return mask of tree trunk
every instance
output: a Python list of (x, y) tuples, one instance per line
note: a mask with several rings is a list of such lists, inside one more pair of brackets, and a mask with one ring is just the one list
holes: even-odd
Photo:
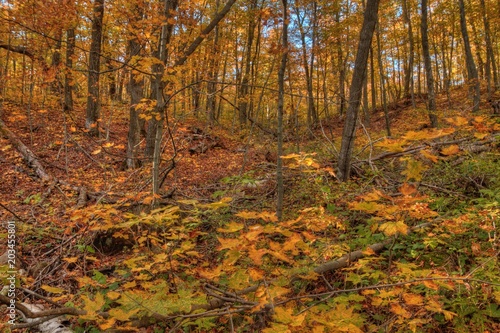
[(100, 57), (101, 49), (104, 8), (104, 0), (95, 0), (94, 3), (92, 24), (91, 41), (88, 74), (88, 92), (86, 114), (86, 127), (90, 135), (94, 136), (98, 136), (99, 134), (98, 122), (100, 110), (99, 82), (100, 72)]
[(360, 34), (360, 39), (357, 52), (352, 80), (350, 88), (348, 109), (346, 113), (346, 118), (342, 138), (341, 148), (339, 158), (338, 175), (339, 181), (348, 181), (351, 167), (351, 157), (354, 145), (355, 134), (358, 114), (361, 98), (364, 77), (366, 73), (367, 61), (375, 27), (377, 23), (379, 0), (367, 0), (367, 3), (362, 28)]
[[(480, 0), (481, 11), (483, 19), (484, 31), (486, 46), (486, 53), (487, 57), (486, 64), (486, 76), (488, 87), (488, 98), (491, 96), (492, 92), (500, 88), (500, 83), (498, 77), (497, 67), (491, 39), (491, 31), (486, 9), (485, 0)], [(493, 73), (493, 83), (492, 80), (491, 73)]]
[[(167, 58), (167, 47), (170, 42), (173, 26), (172, 22), (176, 20), (169, 20), (177, 8), (178, 4), (178, 0), (164, 0), (164, 6), (165, 24), (162, 25), (158, 47), (155, 56), (158, 60), (152, 69), (154, 74), (151, 80), (151, 97), (156, 101), (156, 105), (153, 111), (152, 116), (147, 123), (145, 157), (150, 160), (152, 159), (155, 166), (155, 153), (158, 164), (159, 162), (159, 142), (157, 142), (158, 132), (162, 133), (163, 129), (165, 106), (163, 92), (167, 84), (162, 78)], [(153, 180), (153, 188), (155, 188), (155, 183)]]
[(385, 80), (385, 76), (384, 69), (382, 61), (382, 53), (380, 39), (380, 29), (379, 24), (377, 24), (376, 37), (378, 53), (377, 52), (378, 58), (379, 71), (380, 81), (380, 88), (382, 100), (382, 106), (384, 114), (386, 129), (387, 136), (389, 137), (391, 136), (389, 116), (388, 113), (387, 96)]
[(436, 113), (435, 99), (434, 86), (434, 81), (431, 60), (430, 55), (428, 35), (428, 27), (427, 18), (428, 20), (427, 0), (422, 0), (421, 5), (421, 29), (422, 51), (423, 56), (424, 60), (424, 64), (426, 75), (428, 102), (427, 108), (430, 122), (430, 126), (434, 128), (438, 126), (438, 121)]
[(370, 75), (371, 95), (371, 112), (373, 112), (376, 110), (377, 100), (377, 95), (375, 75), (375, 69), (374, 58), (373, 49), (371, 46), (369, 51), (370, 61)]
[(465, 11), (464, 4), (464, 0), (459, 0), (460, 18), (461, 34), (462, 32), (463, 43), (465, 51), (468, 82), (470, 88), (470, 92), (472, 95), (473, 107), (472, 111), (475, 112), (479, 110), (480, 96), (480, 86), (478, 78), (478, 74), (476, 66), (473, 57), (469, 38), (467, 30)]
[[(315, 38), (315, 26), (313, 29), (310, 46), (311, 50), (311, 57), (308, 56), (307, 48), (308, 44), (306, 41), (306, 33), (304, 27), (304, 21), (306, 21), (306, 14), (304, 12), (304, 17), (300, 18), (300, 11), (297, 5), (295, 7), (295, 11), (297, 18), (297, 22), (300, 35), (302, 56), (302, 64), (304, 71), (306, 81), (307, 95), (307, 103), (308, 107), (307, 112), (307, 124), (309, 128), (313, 128), (318, 121), (317, 112), (315, 106), (313, 90), (313, 78), (312, 80), (313, 73)], [(307, 21), (312, 23), (314, 25), (316, 20), (316, 3), (314, 3), (314, 10), (312, 19), (308, 19)]]
[[(214, 37), (211, 57), (209, 61), (209, 78), (210, 82), (208, 82), (207, 87), (207, 112), (208, 120), (209, 124), (213, 124), (216, 120), (216, 94), (217, 84), (219, 73), (219, 58), (221, 53), (219, 49), (219, 35), (220, 35), (218, 27), (216, 27), (214, 33)], [(216, 11), (218, 11), (220, 4), (220, 0), (216, 0)]]
[[(337, 101), (338, 108), (338, 112), (341, 116), (344, 114), (346, 101), (345, 92), (345, 84), (346, 79), (345, 62), (343, 56), (342, 41), (339, 35), (337, 46), (337, 52), (338, 74), (339, 83), (338, 92), (338, 103)], [(336, 24), (340, 26), (340, 13), (341, 9), (340, 8), (336, 14)]]
[[(247, 36), (247, 40), (245, 56), (244, 70), (238, 96), (239, 102), (238, 100), (239, 119), (240, 125), (246, 124), (249, 113), (249, 103), (250, 105), (249, 96), (249, 86), (251, 66), (252, 50), (255, 34), (256, 23), (256, 19), (254, 15), (252, 15), (248, 23)], [(249, 12), (255, 13), (257, 8), (257, 0), (252, 0), (249, 7)]]
[(74, 86), (73, 79), (72, 71), (73, 65), (73, 59), (75, 47), (75, 28), (71, 28), (66, 31), (67, 38), (66, 55), (65, 82), (64, 85), (64, 103), (63, 107), (64, 111), (69, 111), (73, 110), (73, 84)]
[(54, 80), (51, 86), (51, 91), (59, 95), (59, 97), (62, 92), (63, 88), (62, 82), (61, 84), (59, 73), (60, 75), (60, 69), (62, 60), (61, 51), (62, 45), (63, 31), (58, 28), (55, 37), (56, 42), (54, 51), (52, 55), (52, 61), (51, 65), (53, 72)]
[[(129, 126), (127, 148), (127, 154), (126, 165), (128, 169), (134, 169), (138, 167), (140, 163), (137, 157), (141, 131), (141, 123), (139, 119), (140, 110), (138, 110), (138, 105), (143, 97), (143, 91), (144, 79), (135, 73), (133, 67), (137, 65), (141, 50), (141, 46), (135, 34), (132, 33), (129, 38), (127, 48), (129, 63), (131, 67), (128, 85), (128, 91), (130, 95), (129, 120)], [(143, 13), (140, 6), (134, 5), (131, 12), (132, 22), (129, 24), (133, 27), (135, 21), (140, 21), (143, 17)]]
[(283, 180), (282, 160), (283, 150), (283, 122), (284, 100), (284, 80), (288, 56), (288, 9), (287, 0), (282, 0), (283, 10), (282, 42), (282, 52), (281, 61), (278, 73), (278, 109), (277, 144), (277, 203), (276, 216), (281, 220), (283, 213), (284, 185)]

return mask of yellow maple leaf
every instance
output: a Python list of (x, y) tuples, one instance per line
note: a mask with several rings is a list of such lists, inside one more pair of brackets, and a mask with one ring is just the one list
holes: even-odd
[(99, 328), (103, 331), (105, 331), (113, 327), (115, 324), (117, 320), (116, 318), (111, 318), (99, 324)]
[(63, 293), (65, 290), (61, 288), (53, 287), (46, 285), (42, 285), (41, 288), (46, 291), (51, 293), (58, 294)]
[(437, 163), (439, 159), (439, 157), (433, 154), (428, 150), (424, 150), (420, 151), (420, 154), (426, 158), (434, 163)]
[(393, 312), (395, 314), (404, 318), (410, 318), (411, 316), (411, 314), (405, 309), (400, 305), (396, 303), (392, 303), (391, 306), (391, 312)]
[(123, 288), (128, 289), (136, 287), (136, 285), (137, 285), (135, 281), (132, 281), (128, 282), (124, 284), (123, 283)]
[(408, 226), (402, 221), (399, 221), (395, 222), (388, 222), (383, 224), (379, 226), (379, 230), (383, 231), (386, 236), (391, 236), (397, 234), (397, 233), (406, 234), (408, 233)]
[(217, 278), (221, 275), (222, 271), (222, 266), (216, 266), (218, 267), (207, 269), (209, 270), (201, 269), (201, 268), (196, 270), (197, 273), (202, 277), (209, 280), (214, 280), (212, 279)]
[(291, 154), (280, 156), (281, 159), (292, 159), (301, 157), (301, 155), (297, 154), (293, 154), (293, 153)]
[(418, 306), (423, 305), (424, 301), (424, 297), (418, 294), (408, 293), (407, 294), (403, 294), (403, 298), (406, 303), (406, 304), (411, 305)]
[(429, 131), (421, 130), (423, 131), (409, 131), (402, 137), (406, 140), (409, 141), (417, 141), (429, 139), (429, 136), (431, 136)]
[(407, 159), (407, 163), (406, 168), (401, 174), (406, 175), (406, 180), (415, 179), (413, 180), (420, 181), (422, 178), (422, 174), (427, 168), (424, 164), (419, 161), (409, 158), (411, 159)]
[(138, 312), (139, 312), (139, 309), (137, 309), (126, 312), (124, 310), (117, 308), (113, 308), (109, 310), (109, 315), (113, 318), (117, 320), (123, 321), (127, 321), (134, 315)]
[(100, 293), (97, 293), (92, 301), (88, 296), (84, 295), (82, 295), (82, 300), (84, 301), (84, 305), (83, 308), (86, 313), (86, 314), (83, 319), (87, 319), (94, 320), (98, 318), (97, 311), (98, 311), (104, 306), (105, 302), (104, 296)]
[(484, 133), (476, 132), (475, 134), (474, 132), (474, 137), (480, 140), (481, 140), (488, 136), (488, 133)]
[(267, 252), (276, 258), (285, 262), (290, 263), (288, 264), (293, 264), (293, 261), (283, 254), (277, 251), (269, 251)]
[(263, 220), (267, 222), (276, 222), (279, 220), (274, 212), (268, 212), (264, 211), (259, 214), (259, 217)]
[(223, 238), (217, 237), (217, 238), (221, 245), (218, 248), (218, 250), (231, 249), (235, 249), (240, 247), (241, 246), (241, 242), (239, 239)]
[(441, 154), (446, 155), (444, 156), (449, 156), (457, 154), (460, 152), (460, 149), (458, 145), (451, 145), (448, 147), (444, 148), (441, 150)]
[(375, 146), (383, 148), (388, 151), (391, 152), (395, 152), (395, 153), (404, 151), (404, 148), (402, 147), (406, 142), (403, 140), (386, 139), (384, 140), (376, 143)]
[(226, 233), (230, 233), (238, 231), (244, 228), (244, 226), (242, 223), (238, 223), (233, 221), (229, 223), (228, 223), (225, 228), (218, 228), (217, 231), (219, 232)]
[(267, 291), (268, 291), (269, 296), (273, 299), (283, 296), (289, 293), (290, 291), (290, 289), (275, 285), (270, 285), (272, 286), (269, 286)]
[(450, 118), (446, 118), (445, 120), (451, 124), (457, 126), (457, 127), (461, 127), (469, 124), (468, 119), (460, 116), (456, 116), (458, 117)]
[(292, 323), (294, 320), (293, 314), (293, 310), (288, 308), (277, 307), (276, 306), (274, 316), (273, 314), (274, 319), (281, 323), (288, 324)]
[(260, 281), (264, 276), (264, 271), (261, 270), (256, 268), (251, 267), (251, 268), (248, 269), (248, 273), (252, 280), (255, 281)]
[(371, 192), (360, 196), (360, 198), (364, 201), (375, 201), (379, 200), (382, 196), (382, 193), (379, 191), (375, 189)]
[(261, 266), (262, 264), (262, 258), (267, 252), (267, 250), (265, 249), (256, 249), (255, 246), (251, 246), (249, 250), (249, 255), (248, 253), (249, 258), (253, 260), (253, 261), (256, 265)]
[(362, 211), (368, 213), (374, 213), (381, 210), (386, 206), (375, 202), (371, 201), (372, 202), (357, 202), (350, 204), (350, 208), (354, 210), (357, 210)]
[(236, 214), (235, 215), (244, 219), (257, 219), (260, 217), (260, 213), (251, 211), (243, 211)]
[(121, 293), (114, 291), (110, 291), (106, 293), (106, 296), (111, 300), (116, 300), (120, 298), (121, 297)]
[(423, 283), (426, 287), (430, 289), (437, 290), (439, 289), (439, 286), (433, 281), (429, 280), (427, 281), (423, 281)]

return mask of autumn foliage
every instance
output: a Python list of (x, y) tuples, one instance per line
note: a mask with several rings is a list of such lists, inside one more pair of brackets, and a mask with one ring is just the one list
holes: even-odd
[[(499, 81), (500, 10), (498, 2), (487, 0), (459, 1), (321, 1), (305, 0), (115, 1), (21, 0), (0, 3), (0, 234), (1, 332), (52, 332), (47, 324), (67, 332), (499, 332), (500, 304), (499, 225), (500, 217), (500, 121), (497, 113)], [(428, 12), (422, 21), (422, 4)]]

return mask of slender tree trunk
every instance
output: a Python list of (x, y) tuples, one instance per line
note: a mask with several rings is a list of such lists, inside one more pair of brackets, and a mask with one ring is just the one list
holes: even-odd
[(434, 86), (434, 81), (431, 60), (430, 55), (428, 35), (428, 25), (427, 21), (428, 19), (428, 15), (427, 0), (422, 0), (421, 5), (421, 30), (422, 48), (422, 52), (424, 60), (424, 64), (426, 75), (428, 102), (427, 108), (431, 127), (436, 128), (438, 125), (438, 121), (436, 113), (435, 99)]
[[(339, 80), (338, 97), (337, 101), (339, 115), (343, 115), (345, 111), (346, 98), (345, 93), (345, 81), (346, 77), (345, 68), (345, 62), (343, 56), (342, 41), (340, 36), (338, 36), (337, 47), (338, 78)], [(336, 24), (340, 26), (340, 20), (341, 10), (340, 7), (336, 15)]]
[[(304, 17), (300, 17), (300, 9), (296, 4), (295, 11), (297, 18), (297, 22), (299, 30), (301, 42), (302, 60), (306, 82), (307, 94), (307, 103), (308, 107), (307, 116), (307, 124), (310, 129), (314, 127), (318, 121), (317, 112), (315, 106), (313, 88), (313, 69), (314, 59), (315, 37), (314, 25), (310, 44), (311, 52), (311, 56), (308, 55), (307, 48), (306, 33), (304, 27), (304, 22), (306, 19), (306, 15), (304, 12)], [(313, 26), (316, 19), (316, 2), (314, 8), (313, 17), (307, 21), (312, 21)]]
[(466, 18), (465, 13), (464, 0), (459, 0), (460, 18), (460, 22), (461, 30), (465, 52), (468, 81), (470, 91), (472, 95), (473, 107), (472, 111), (475, 112), (479, 110), (480, 96), (480, 86), (477, 69), (474, 61), (472, 53), (468, 34), (467, 29)]
[(368, 57), (373, 35), (378, 18), (378, 14), (379, 0), (367, 0), (367, 3), (362, 28), (360, 34), (360, 39), (357, 52), (352, 80), (350, 88), (348, 109), (346, 113), (346, 118), (342, 138), (341, 148), (339, 158), (338, 175), (339, 181), (347, 181), (350, 175), (352, 151), (353, 151), (355, 135), (358, 113), (361, 100), (362, 89), (364, 78), (366, 71)]
[(369, 51), (370, 61), (370, 75), (371, 95), (371, 110), (373, 113), (376, 109), (377, 103), (377, 91), (376, 86), (375, 69), (374, 58), (373, 49), (371, 46)]
[(75, 47), (75, 28), (71, 28), (66, 31), (67, 38), (66, 41), (66, 56), (65, 80), (64, 87), (64, 105), (63, 107), (64, 111), (69, 111), (73, 110), (73, 85), (74, 87), (72, 71), (73, 67), (73, 59)]
[(103, 16), (104, 14), (104, 0), (95, 0), (93, 6), (93, 13), (91, 39), (89, 62), (88, 85), (88, 92), (86, 114), (86, 127), (90, 135), (95, 136), (99, 136), (99, 127), (98, 122), (100, 111), (99, 79), (100, 75), (100, 57), (102, 41)]
[[(490, 25), (486, 9), (485, 0), (480, 0), (481, 11), (483, 19), (484, 31), (486, 46), (486, 52), (487, 56), (486, 65), (486, 75), (488, 88), (489, 99), (492, 93), (492, 92), (500, 88), (500, 84), (498, 76), (496, 61), (491, 38), (491, 32)], [(492, 72), (493, 74), (493, 83), (492, 80)]]
[[(169, 22), (174, 20), (170, 20), (178, 5), (178, 0), (164, 0), (164, 12), (166, 24), (162, 25), (158, 47), (155, 56), (159, 61), (153, 66), (153, 71), (154, 75), (151, 81), (151, 93), (152, 99), (156, 100), (156, 106), (153, 112), (153, 117), (148, 121), (147, 126), (145, 156), (149, 160), (153, 159), (153, 163), (155, 166), (159, 164), (159, 142), (157, 142), (157, 137), (163, 133), (164, 114), (165, 110), (163, 91), (167, 84), (162, 78), (167, 58), (167, 47), (169, 44), (173, 28), (173, 24)], [(155, 190), (155, 184), (153, 184), (154, 192)], [(157, 163), (155, 165), (155, 155)]]
[[(132, 33), (129, 38), (127, 47), (129, 63), (131, 67), (128, 84), (128, 91), (130, 95), (129, 118), (129, 126), (127, 148), (127, 154), (126, 165), (128, 169), (136, 169), (140, 164), (137, 158), (138, 151), (141, 132), (141, 123), (139, 117), (140, 110), (139, 110), (138, 105), (143, 97), (143, 89), (144, 79), (135, 73), (133, 67), (137, 65), (141, 50), (141, 46), (136, 35)], [(134, 28), (134, 23), (142, 19), (143, 15), (142, 9), (138, 5), (134, 5), (132, 10), (130, 26)]]
[(473, 41), (475, 48), (476, 57), (478, 64), (477, 68), (478, 70), (478, 78), (482, 81), (485, 77), (485, 65), (484, 61), (482, 57), (482, 47), (476, 27), (474, 20), (470, 19), (470, 26), (472, 31)]
[(377, 24), (376, 37), (378, 53), (377, 52), (378, 58), (379, 71), (380, 81), (380, 86), (382, 101), (382, 105), (384, 114), (386, 129), (387, 136), (389, 137), (391, 136), (389, 116), (388, 113), (387, 97), (385, 80), (385, 76), (381, 52), (382, 54), (380, 39), (380, 29), (379, 24)]
[(153, 70), (154, 76), (152, 84), (152, 91), (156, 101), (156, 106), (153, 115), (152, 131), (148, 134), (149, 142), (153, 141), (152, 148), (152, 193), (155, 198), (152, 205), (156, 206), (156, 198), (159, 194), (160, 182), (161, 146), (165, 116), (167, 106), (164, 94), (164, 90), (168, 83), (163, 78), (163, 74), (168, 56), (167, 46), (169, 45), (173, 29), (173, 25), (170, 19), (177, 8), (179, 3), (179, 0), (165, 0), (164, 8), (165, 22), (167, 23), (162, 25), (157, 53), (159, 63), (153, 66)]
[(283, 213), (284, 185), (283, 180), (282, 160), (283, 150), (283, 123), (284, 101), (284, 80), (288, 56), (288, 9), (287, 0), (282, 0), (283, 10), (282, 42), (282, 51), (281, 62), (278, 73), (278, 109), (277, 144), (277, 205), (276, 216), (281, 220)]
[(370, 125), (370, 114), (368, 96), (368, 75), (365, 75), (363, 85), (363, 96), (362, 94), (363, 101), (362, 105), (363, 111), (363, 122), (365, 126), (369, 127)]
[(52, 61), (51, 66), (53, 70), (54, 80), (51, 86), (52, 91), (60, 95), (63, 89), (63, 86), (60, 80), (60, 73), (62, 58), (61, 53), (62, 45), (63, 31), (59, 27), (55, 36), (56, 42), (54, 51), (52, 55)]
[[(238, 105), (239, 113), (239, 119), (240, 125), (246, 124), (249, 113), (249, 103), (250, 105), (249, 96), (249, 86), (251, 66), (252, 53), (252, 49), (255, 36), (256, 21), (256, 17), (251, 17), (248, 23), (247, 38), (247, 42), (246, 47), (244, 69), (239, 94), (239, 101)], [(250, 12), (256, 12), (257, 6), (257, 0), (252, 0), (249, 8)]]
[(411, 12), (409, 7), (408, 9), (408, 0), (403, 0), (403, 14), (406, 23), (408, 27), (408, 41), (409, 45), (408, 58), (408, 62), (406, 66), (405, 76), (404, 91), (405, 98), (408, 98), (408, 96), (411, 96), (411, 104), (416, 108), (415, 97), (415, 82), (413, 79), (413, 68), (415, 60), (415, 42), (413, 36), (413, 27), (411, 23)]
[[(216, 94), (217, 84), (219, 73), (219, 59), (220, 55), (219, 44), (219, 35), (220, 35), (218, 27), (216, 27), (214, 33), (214, 38), (213, 42), (212, 51), (209, 61), (209, 78), (210, 82), (208, 82), (207, 87), (207, 112), (208, 120), (209, 124), (213, 124), (216, 120)], [(220, 0), (216, 0), (216, 10), (218, 11), (220, 4)]]

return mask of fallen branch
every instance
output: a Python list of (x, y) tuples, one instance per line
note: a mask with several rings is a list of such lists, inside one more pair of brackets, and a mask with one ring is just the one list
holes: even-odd
[(0, 134), (10, 141), (16, 150), (22, 155), (28, 166), (34, 170), (36, 175), (46, 184), (52, 184), (51, 187), (60, 184), (79, 194), (78, 202), (77, 204), (79, 208), (85, 204), (87, 197), (94, 199), (98, 198), (99, 194), (97, 193), (90, 193), (83, 187), (79, 187), (54, 177), (47, 172), (34, 153), (10, 130), (1, 119), (0, 122)]

